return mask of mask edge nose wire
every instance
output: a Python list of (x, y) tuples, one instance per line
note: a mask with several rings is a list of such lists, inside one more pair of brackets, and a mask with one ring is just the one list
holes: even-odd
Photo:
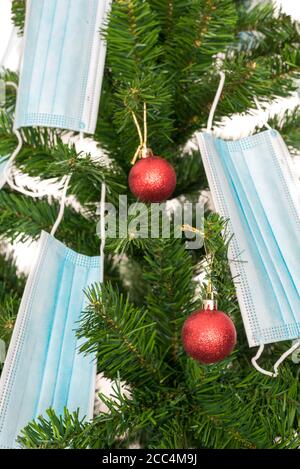
[(61, 198), (59, 213), (50, 233), (51, 236), (54, 236), (62, 220), (64, 214), (66, 198), (68, 188), (71, 177), (71, 175), (67, 175), (66, 177), (65, 175), (65, 180)]
[(213, 103), (211, 107), (208, 119), (206, 131), (211, 134), (211, 130), (216, 109), (221, 96), (222, 91), (224, 86), (225, 78), (225, 74), (223, 71), (219, 71), (220, 79), (220, 80)]
[(106, 185), (103, 181), (101, 187), (101, 192), (100, 213), (100, 236), (101, 240), (100, 245), (100, 281), (102, 284), (104, 277), (104, 251), (106, 238), (105, 233), (105, 203), (106, 189)]
[(277, 371), (275, 371), (275, 373), (268, 371), (264, 369), (258, 365), (257, 361), (260, 357), (264, 349), (264, 344), (261, 344), (255, 356), (253, 358), (252, 356), (251, 362), (254, 368), (261, 373), (268, 376), (273, 377), (275, 378), (277, 375)]

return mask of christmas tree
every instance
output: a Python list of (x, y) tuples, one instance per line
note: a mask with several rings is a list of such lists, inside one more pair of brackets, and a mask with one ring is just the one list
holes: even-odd
[[(56, 415), (52, 409), (24, 429), (18, 441), (26, 448), (127, 448), (134, 443), (143, 448), (296, 448), (300, 446), (299, 425), (299, 367), (288, 360), (283, 365), (278, 379), (271, 379), (258, 373), (251, 365), (253, 350), (249, 349), (235, 293), (235, 279), (231, 279), (227, 251), (230, 240), (226, 234), (226, 222), (205, 205), (204, 246), (198, 249), (187, 250), (184, 238), (144, 238), (129, 230), (125, 238), (106, 238), (104, 284), (91, 286), (86, 293), (89, 301), (77, 333), (86, 340), (81, 352), (96, 352), (98, 372), (114, 382), (111, 396), (99, 395), (106, 410), (97, 413), (92, 422), (86, 422), (66, 409), (64, 415)], [(69, 203), (56, 236), (69, 247), (86, 255), (98, 255), (99, 239), (96, 231), (99, 215), (97, 210), (102, 181), (107, 185), (107, 201), (118, 207), (118, 195), (127, 195), (130, 204), (135, 201), (127, 182), (131, 161), (139, 142), (133, 115), (142, 123), (144, 102), (147, 106), (148, 141), (155, 153), (169, 161), (176, 170), (177, 183), (174, 195), (178, 203), (197, 202), (202, 191), (209, 189), (198, 149), (185, 146), (195, 133), (205, 127), (219, 81), (219, 67), (226, 73), (226, 80), (214, 121), (255, 108), (254, 97), (269, 102), (280, 96), (288, 96), (296, 87), (296, 79), (299, 75), (299, 35), (291, 17), (276, 11), (272, 2), (263, 2), (250, 10), (245, 8), (244, 2), (229, 0), (114, 0), (107, 27), (100, 32), (107, 39), (107, 55), (98, 120), (94, 139), (111, 162), (78, 153), (74, 147), (65, 143), (63, 131), (35, 128), (23, 130), (24, 145), (15, 162), (20, 172), (43, 179), (60, 178), (65, 174), (72, 173), (68, 194), (74, 196), (80, 209)], [(182, 347), (181, 332), (185, 319), (200, 306), (210, 280), (214, 286), (220, 309), (233, 318), (238, 338), (234, 352), (223, 361), (207, 366), (189, 358)], [(0, 232), (3, 242), (38, 240), (41, 230), (50, 231), (59, 210), (59, 200), (33, 199), (17, 193), (5, 186), (0, 192)], [(24, 286), (24, 279), (17, 275), (13, 260), (4, 253), (0, 259), (0, 337), (8, 346)], [(8, 87), (6, 101), (0, 116), (0, 155), (11, 155), (17, 144), (13, 128), (16, 92)], [(271, 122), (293, 149), (299, 147), (299, 109)], [(13, 1), (13, 21), (23, 35), (25, 0)], [(270, 367), (285, 349), (286, 343), (269, 346), (265, 364)], [(4, 80), (19, 83), (17, 74), (6, 70), (1, 74)]]

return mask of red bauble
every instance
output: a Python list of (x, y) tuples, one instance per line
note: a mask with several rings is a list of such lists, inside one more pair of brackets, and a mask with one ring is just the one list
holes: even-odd
[(196, 311), (188, 317), (183, 326), (182, 333), (182, 339), (184, 348), (187, 354), (196, 360), (204, 364), (212, 364), (221, 361), (231, 353), (236, 343), (236, 330), (233, 322), (224, 312), (216, 310), (204, 309)]
[(132, 168), (129, 174), (128, 182), (131, 191), (139, 200), (147, 202), (162, 202), (166, 200), (171, 196), (176, 186), (176, 174), (174, 168), (164, 159), (157, 156), (148, 156), (137, 161)]

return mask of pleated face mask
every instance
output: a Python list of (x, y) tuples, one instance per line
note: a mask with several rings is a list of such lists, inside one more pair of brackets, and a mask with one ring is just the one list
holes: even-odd
[(52, 407), (58, 415), (62, 414), (65, 406), (72, 412), (79, 408), (80, 416), (91, 418), (93, 414), (93, 404), (95, 384), (95, 357), (91, 355), (82, 355), (78, 350), (83, 340), (77, 340), (75, 331), (86, 301), (83, 290), (89, 285), (100, 280), (99, 257), (88, 257), (77, 253), (69, 249), (49, 234), (43, 232), (39, 242), (37, 258), (28, 278), (0, 382), (0, 448), (12, 448), (17, 446), (16, 439), (22, 429), (32, 420), (45, 413), (48, 408)]
[(274, 367), (274, 373), (262, 369), (256, 362), (263, 349), (263, 345), (300, 337), (300, 197), (299, 184), (293, 171), (291, 157), (285, 144), (277, 131), (270, 129), (255, 135), (235, 141), (225, 141), (215, 137), (209, 132), (198, 133), (197, 137), (210, 188), (216, 209), (224, 218), (229, 219), (229, 231), (233, 235), (229, 248), (230, 267), (236, 282), (237, 295), (250, 347), (260, 345), (259, 353), (251, 361), (258, 370), (270, 376), (276, 376), (278, 367), (285, 357), (299, 346), (299, 340), (278, 361)]
[(103, 281), (103, 255), (105, 239), (104, 224), (105, 185), (102, 183), (101, 200), (101, 240), (100, 256), (90, 257), (79, 254), (68, 248), (53, 236), (62, 219), (65, 203), (65, 198), (70, 177), (68, 175), (64, 187), (59, 214), (50, 234), (43, 232), (39, 241), (37, 256), (27, 281), (0, 381), (0, 448), (18, 448), (17, 438), (23, 428), (31, 421), (41, 415), (46, 417), (46, 410), (51, 407), (59, 415), (63, 414), (65, 406), (71, 412), (78, 410), (80, 418), (92, 418), (94, 400), (96, 369), (96, 358), (94, 354), (81, 354), (79, 350), (85, 339), (77, 339), (76, 334), (82, 311), (86, 308), (86, 298), (84, 290), (93, 283)]
[(96, 125), (106, 50), (106, 45), (100, 34), (100, 30), (103, 26), (112, 0), (28, 0), (27, 5), (24, 41), (24, 53), (21, 71), (15, 121), (15, 129), (25, 126), (43, 126), (60, 128), (89, 133), (94, 133)]

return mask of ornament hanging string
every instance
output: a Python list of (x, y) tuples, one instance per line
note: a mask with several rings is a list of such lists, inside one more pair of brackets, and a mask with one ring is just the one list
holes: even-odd
[[(133, 110), (129, 108), (138, 133), (140, 142), (131, 161), (132, 167), (128, 176), (128, 181), (129, 187), (133, 195), (139, 200), (144, 202), (159, 203), (168, 199), (173, 193), (176, 186), (176, 173), (172, 165), (162, 157), (155, 156), (152, 151), (147, 145), (148, 132), (147, 127), (147, 107), (144, 101), (143, 108), (143, 133), (137, 117)], [(139, 158), (138, 162), (135, 161)]]
[(216, 363), (229, 356), (235, 346), (237, 336), (234, 324), (230, 317), (223, 312), (218, 310), (216, 301), (214, 299), (214, 295), (212, 283), (212, 277), (214, 254), (208, 252), (205, 242), (205, 234), (199, 230), (189, 225), (182, 225), (182, 230), (202, 234), (204, 241), (204, 247), (209, 266), (208, 283), (206, 289), (206, 297), (203, 301), (203, 306), (201, 310), (197, 310), (185, 320), (182, 330), (182, 341), (184, 350), (189, 356), (203, 364), (211, 364)]
[[(24, 195), (34, 198), (39, 198), (44, 196), (49, 195), (47, 190), (40, 190), (30, 191), (25, 189), (21, 186), (17, 185), (13, 178), (13, 165), (23, 146), (23, 141), (21, 133), (17, 130), (14, 130), (14, 133), (17, 138), (18, 144), (8, 160), (8, 164), (6, 166), (4, 170), (4, 174), (6, 179), (6, 181), (10, 188)], [(18, 86), (13, 82), (7, 81), (5, 86), (9, 86), (15, 89), (16, 92), (18, 92)], [(61, 181), (59, 181), (58, 189), (61, 189), (64, 185), (65, 181), (65, 177), (63, 177)]]
[(147, 146), (148, 131), (147, 130), (147, 107), (146, 102), (144, 102), (143, 107), (143, 134), (140, 125), (136, 116), (136, 115), (132, 109), (131, 111), (132, 117), (136, 127), (139, 136), (140, 142), (140, 143), (131, 161), (131, 164), (134, 165), (138, 157), (141, 158), (145, 158), (148, 156), (152, 156), (152, 150), (149, 148)]

